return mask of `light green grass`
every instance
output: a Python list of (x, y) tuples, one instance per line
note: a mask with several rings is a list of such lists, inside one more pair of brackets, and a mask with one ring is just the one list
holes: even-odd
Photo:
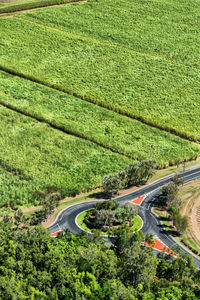
[(192, 143), (168, 133), (141, 123), (140, 122), (118, 114), (114, 112), (60, 92), (24, 79), (1, 72), (0, 77), (1, 88), (0, 95), (1, 97), (0, 102), (3, 102), (43, 120), (47, 121), (66, 130), (71, 133), (88, 139), (114, 151), (128, 156), (137, 160), (149, 159), (154, 158), (157, 162), (159, 167), (163, 167), (177, 163), (186, 159), (192, 159), (198, 155), (200, 147)]
[[(76, 219), (78, 225), (84, 230), (91, 233), (92, 232), (90, 228), (85, 224), (84, 219), (87, 213), (87, 211), (84, 211), (78, 215)], [(135, 216), (133, 219), (134, 225), (130, 228), (132, 228), (133, 232), (140, 229), (142, 225), (142, 220), (139, 216)], [(104, 235), (106, 235), (106, 233), (104, 232), (101, 233)]]
[[(4, 67), (41, 81), (47, 84), (77, 95), (90, 101), (130, 116), (138, 118), (167, 130), (173, 130), (179, 134), (194, 140), (200, 140), (200, 108), (198, 104), (199, 92), (199, 47), (198, 22), (197, 15), (199, 6), (197, 1), (192, 1), (189, 6), (187, 1), (165, 1), (161, 2), (153, 1), (102, 1), (96, 2), (89, 2), (83, 5), (78, 4), (61, 9), (57, 7), (45, 9), (41, 12), (29, 12), (18, 15), (12, 18), (1, 18), (2, 38), (2, 53), (0, 64)], [(83, 19), (87, 20), (83, 26)]]
[(60, 190), (63, 197), (78, 193), (83, 190), (87, 191), (101, 184), (103, 175), (122, 169), (127, 164), (131, 162), (129, 159), (98, 146), (95, 144), (60, 132), (52, 129), (48, 125), (38, 122), (2, 107), (0, 107), (0, 118), (1, 122), (0, 141), (0, 177), (0, 205), (7, 203), (12, 200), (19, 205), (23, 205), (29, 203), (34, 203), (32, 195), (36, 190), (45, 191), (48, 186), (55, 186)]

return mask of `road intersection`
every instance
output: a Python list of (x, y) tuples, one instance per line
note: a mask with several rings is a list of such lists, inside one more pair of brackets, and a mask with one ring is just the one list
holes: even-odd
[[(194, 257), (194, 262), (198, 264), (200, 269), (200, 259), (199, 259), (176, 241), (164, 230), (160, 221), (158, 217), (152, 212), (152, 208), (154, 205), (156, 200), (160, 193), (160, 188), (164, 185), (170, 182), (174, 175), (174, 174), (158, 180), (141, 188), (136, 191), (120, 197), (114, 198), (121, 204), (129, 201), (134, 202), (136, 199), (135, 204), (140, 205), (139, 215), (143, 221), (143, 225), (142, 230), (144, 234), (152, 233), (156, 239), (164, 245), (169, 248), (179, 246), (182, 251), (190, 254)], [(96, 201), (84, 202), (72, 205), (66, 208), (60, 212), (54, 224), (49, 227), (51, 233), (53, 233), (67, 229), (68, 229), (74, 234), (81, 232), (80, 228), (76, 222), (76, 218), (78, 214), (85, 210), (91, 209), (95, 202), (100, 201), (96, 199)], [(200, 178), (200, 167), (189, 169), (182, 173), (185, 184), (194, 180)]]

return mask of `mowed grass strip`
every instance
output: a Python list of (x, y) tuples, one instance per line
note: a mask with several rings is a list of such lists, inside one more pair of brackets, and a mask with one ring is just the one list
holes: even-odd
[(200, 147), (193, 143), (163, 131), (146, 125), (138, 121), (118, 114), (114, 112), (90, 103), (49, 88), (18, 77), (0, 71), (0, 83), (1, 87), (0, 96), (0, 103), (4, 103), (25, 113), (29, 113), (34, 117), (44, 120), (72, 134), (88, 139), (116, 152), (130, 157), (137, 160), (150, 159), (155, 158), (160, 168), (180, 162), (185, 159), (189, 160), (195, 158), (200, 153)]
[(0, 135), (0, 205), (12, 201), (19, 205), (30, 203), (35, 205), (33, 198), (33, 193), (38, 190), (45, 192), (48, 187), (53, 186), (59, 189), (63, 197), (92, 189), (97, 186), (101, 185), (102, 177), (107, 174), (120, 170), (132, 161), (127, 158), (100, 147), (93, 143), (71, 136), (50, 128), (47, 124), (41, 123), (0, 106), (0, 124), (1, 128)]
[(46, 27), (24, 19), (24, 12), (20, 17), (19, 15), (12, 18), (0, 18), (0, 26), (2, 33), (0, 66), (22, 74), (56, 88), (110, 109), (159, 127), (195, 141), (200, 141), (200, 132), (199, 79), (199, 73), (194, 69), (168, 62), (160, 58), (142, 54), (109, 41), (104, 41), (91, 37), (86, 37), (55, 28)]

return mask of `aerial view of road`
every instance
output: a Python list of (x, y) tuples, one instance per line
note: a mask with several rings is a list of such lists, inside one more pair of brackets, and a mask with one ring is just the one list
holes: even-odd
[[(171, 248), (172, 247), (176, 248), (178, 245), (184, 253), (188, 251), (179, 244), (163, 229), (158, 217), (152, 212), (152, 208), (156, 200), (160, 193), (160, 188), (171, 181), (173, 175), (170, 175), (145, 186), (134, 192), (128, 194), (124, 196), (115, 199), (121, 204), (132, 200), (143, 195), (146, 195), (140, 206), (139, 214), (143, 221), (143, 225), (141, 229), (144, 234), (151, 233), (167, 247)], [(49, 228), (52, 233), (62, 230), (68, 229), (74, 234), (81, 232), (81, 229), (76, 222), (76, 218), (81, 212), (86, 210), (91, 209), (96, 201), (92, 201), (90, 202), (85, 202), (73, 205), (61, 211), (53, 225), (52, 224)], [(200, 166), (186, 171), (182, 173), (185, 184), (194, 180), (200, 178)], [(200, 268), (200, 261), (197, 257), (190, 253), (193, 257), (195, 262)]]

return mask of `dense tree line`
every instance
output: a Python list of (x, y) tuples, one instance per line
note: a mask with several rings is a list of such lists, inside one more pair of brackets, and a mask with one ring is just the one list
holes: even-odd
[(156, 161), (152, 159), (148, 160), (144, 160), (140, 162), (138, 162), (132, 163), (126, 166), (124, 170), (105, 176), (104, 175), (102, 187), (103, 185), (103, 190), (107, 196), (112, 196), (110, 195), (115, 194), (121, 189), (126, 188), (130, 186), (143, 184), (147, 182), (153, 175), (155, 171), (156, 165)]
[(168, 255), (161, 254), (159, 259), (154, 256), (152, 249), (140, 244), (144, 237), (140, 231), (133, 235), (128, 226), (124, 226), (114, 229), (114, 234), (112, 247), (98, 236), (88, 237), (84, 234), (74, 235), (67, 231), (65, 235), (54, 239), (48, 236), (48, 232), (42, 227), (36, 227), (25, 230), (13, 229), (13, 218), (5, 217), (0, 223), (0, 299), (12, 299), (82, 299), (117, 299), (148, 300), (152, 299), (161, 300), (172, 299), (176, 300), (183, 299), (200, 299), (199, 272), (193, 264), (192, 257), (181, 254), (178, 259)]

